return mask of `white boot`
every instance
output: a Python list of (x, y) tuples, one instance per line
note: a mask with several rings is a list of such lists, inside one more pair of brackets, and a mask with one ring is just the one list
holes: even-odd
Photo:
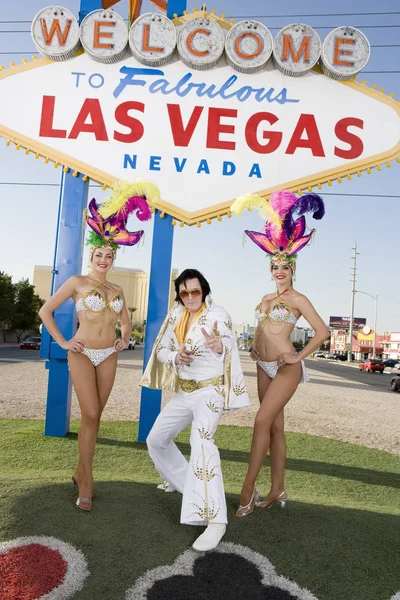
[(164, 482), (158, 485), (157, 484), (157, 489), (164, 490), (162, 491), (169, 492), (173, 492), (177, 491), (173, 488), (169, 482), (165, 481)]
[(203, 552), (212, 550), (216, 548), (220, 542), (226, 531), (226, 524), (210, 523), (205, 530), (196, 540), (192, 546), (193, 549), (200, 552), (203, 551)]

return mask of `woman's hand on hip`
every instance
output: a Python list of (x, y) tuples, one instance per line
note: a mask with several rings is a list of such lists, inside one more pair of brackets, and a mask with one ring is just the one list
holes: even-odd
[(121, 339), (117, 339), (114, 344), (114, 347), (117, 352), (124, 350), (128, 348), (128, 344), (125, 340)]
[(298, 354), (294, 351), (291, 353), (283, 353), (279, 355), (277, 360), (278, 368), (282, 367), (286, 364), (295, 364), (299, 362), (300, 360)]
[(76, 338), (72, 338), (72, 339), (61, 344), (60, 345), (64, 350), (73, 352), (74, 353), (80, 353), (84, 350), (85, 346), (85, 343), (81, 340)]
[(254, 345), (251, 349), (250, 354), (251, 359), (256, 362), (260, 360), (259, 353), (256, 347)]

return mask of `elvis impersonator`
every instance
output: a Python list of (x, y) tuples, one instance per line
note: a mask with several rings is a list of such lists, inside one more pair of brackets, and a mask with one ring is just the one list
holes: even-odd
[[(215, 304), (210, 295), (210, 286), (202, 274), (194, 269), (185, 269), (175, 281), (176, 303), (164, 321), (154, 345), (152, 353), (140, 384), (149, 388), (175, 391), (175, 396), (164, 406), (147, 438), (148, 450), (158, 472), (167, 483), (166, 491), (176, 490), (182, 494), (181, 524), (206, 526), (205, 531), (194, 541), (193, 548), (199, 551), (210, 551), (218, 545), (226, 531), (227, 514), (219, 452), (214, 442), (214, 435), (223, 410), (244, 408), (250, 406), (242, 372), (236, 340), (233, 332), (231, 319), (225, 309)], [(191, 425), (190, 443), (191, 451), (189, 463), (172, 440), (188, 425)]]

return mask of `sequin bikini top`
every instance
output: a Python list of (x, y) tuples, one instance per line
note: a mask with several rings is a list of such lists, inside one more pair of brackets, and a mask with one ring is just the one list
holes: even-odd
[(119, 294), (115, 294), (111, 300), (107, 302), (103, 295), (99, 292), (95, 290), (91, 290), (82, 297), (78, 298), (76, 302), (76, 308), (77, 312), (88, 310), (94, 312), (100, 312), (106, 310), (107, 308), (112, 312), (116, 314), (121, 313), (124, 303), (123, 299)]
[(297, 321), (298, 320), (293, 312), (292, 308), (288, 304), (284, 303), (278, 303), (274, 305), (269, 313), (264, 313), (262, 310), (262, 302), (256, 308), (255, 313), (255, 317), (260, 324), (268, 319), (272, 324), (277, 324), (286, 323), (296, 325)]

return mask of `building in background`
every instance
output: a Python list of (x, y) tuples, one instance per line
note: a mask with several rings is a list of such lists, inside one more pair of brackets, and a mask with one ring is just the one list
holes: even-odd
[(382, 348), (383, 346), (382, 354), (383, 358), (389, 358), (396, 359), (400, 361), (400, 332), (393, 332), (391, 333), (385, 332), (384, 336), (382, 336)]
[[(132, 315), (132, 322), (147, 320), (147, 314), (149, 290), (149, 274), (139, 269), (133, 269), (116, 267), (108, 272), (107, 277), (109, 281), (118, 285), (123, 289), (124, 294), (128, 308), (136, 308)], [(51, 266), (35, 265), (34, 268), (33, 284), (35, 287), (35, 291), (43, 300), (47, 300), (50, 295), (52, 272)], [(173, 304), (175, 297), (174, 282), (178, 275), (178, 271), (174, 268), (171, 273), (169, 308)]]
[(314, 335), (314, 331), (310, 328), (306, 327), (306, 328), (296, 326), (293, 330), (290, 337), (293, 343), (294, 342), (301, 343), (304, 347)]
[(242, 322), (234, 327), (234, 331), (235, 329), (239, 348), (243, 348), (248, 346), (250, 340), (254, 339), (255, 327), (247, 323)]

